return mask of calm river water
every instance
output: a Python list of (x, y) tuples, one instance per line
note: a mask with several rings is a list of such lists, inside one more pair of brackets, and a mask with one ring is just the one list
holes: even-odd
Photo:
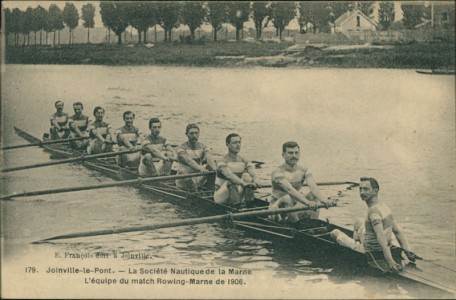
[[(4, 65), (2, 83), (2, 131), (4, 144), (24, 143), (12, 130), (16, 126), (40, 137), (49, 127), (49, 116), (54, 110), (54, 102), (60, 98), (66, 103), (66, 112), (71, 112), (73, 101), (83, 101), (87, 115), (99, 104), (106, 109), (106, 117), (115, 127), (122, 126), (122, 112), (129, 110), (136, 112), (136, 125), (146, 131), (148, 119), (156, 115), (162, 119), (162, 134), (175, 144), (185, 141), (184, 129), (188, 122), (198, 122), (201, 129), (200, 141), (210, 145), (217, 154), (225, 153), (224, 139), (227, 134), (237, 131), (243, 138), (242, 153), (248, 158), (267, 162), (257, 173), (267, 180), (272, 169), (281, 162), (281, 144), (288, 140), (295, 140), (301, 145), (303, 162), (307, 163), (318, 181), (346, 180), (357, 181), (362, 176), (375, 176), (381, 184), (380, 197), (390, 206), (414, 250), (429, 260), (455, 263), (455, 76), (430, 76), (417, 74), (414, 70), (350, 69), (284, 69), (262, 68), (241, 69), (140, 66), (136, 67)], [(31, 297), (207, 298), (422, 298), (447, 296), (436, 291), (407, 283), (349, 272), (340, 272), (321, 262), (312, 262), (299, 255), (299, 251), (248, 236), (241, 232), (216, 225), (206, 225), (73, 240), (37, 245), (30, 243), (39, 239), (70, 232), (155, 223), (192, 217), (194, 213), (132, 188), (113, 188), (109, 189), (19, 199), (2, 203), (3, 282), (6, 292)], [(178, 284), (110, 285), (86, 283), (87, 278), (115, 278), (128, 269), (155, 268), (222, 270), (231, 267), (251, 270), (253, 275), (231, 276), (243, 280), (243, 285), (182, 285)], [(112, 180), (77, 165), (61, 165), (2, 175), (2, 193), (107, 182)], [(324, 191), (329, 196), (339, 193), (341, 206), (325, 211), (322, 215), (341, 225), (352, 226), (354, 218), (364, 216), (365, 206), (356, 191), (339, 186)], [(49, 161), (49, 154), (35, 148), (3, 152), (3, 166), (13, 166)], [(116, 274), (63, 275), (45, 273), (48, 267), (113, 268)], [(55, 257), (66, 252), (88, 255), (108, 252), (109, 258), (68, 259)], [(147, 259), (114, 259), (113, 252), (146, 255)], [(35, 266), (40, 273), (26, 273), (25, 268)], [(228, 279), (225, 275), (210, 277)]]

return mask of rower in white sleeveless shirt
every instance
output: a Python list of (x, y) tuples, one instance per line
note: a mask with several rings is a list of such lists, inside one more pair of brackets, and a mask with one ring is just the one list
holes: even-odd
[(177, 160), (177, 156), (172, 146), (168, 143), (166, 138), (160, 135), (161, 129), (162, 127), (160, 119), (156, 118), (150, 118), (149, 123), (150, 135), (146, 136), (142, 145), (143, 145), (140, 163), (138, 171), (141, 176), (149, 177), (161, 175), (170, 175), (173, 161)]
[(50, 121), (51, 125), (50, 132), (50, 136), (51, 140), (67, 139), (70, 133), (69, 122), (69, 115), (63, 111), (64, 107), (64, 103), (58, 99), (55, 103), (56, 112), (50, 116)]
[(70, 134), (70, 138), (85, 137), (88, 138), (76, 141), (70, 141), (70, 145), (73, 149), (80, 150), (86, 150), (89, 143), (89, 138), (88, 140), (89, 134), (88, 129), (92, 121), (89, 117), (83, 114), (83, 104), (80, 102), (74, 102), (73, 107), (75, 114), (69, 118), (69, 126), (71, 131)]
[[(334, 205), (333, 201), (325, 199), (308, 168), (298, 164), (300, 156), (300, 147), (296, 142), (292, 141), (282, 144), (282, 155), (285, 162), (271, 173), (272, 187), (272, 193), (269, 205), (269, 209), (275, 209), (289, 207), (309, 206), (311, 208), (316, 208), (319, 204), (323, 204), (329, 207)], [(318, 218), (318, 211), (307, 210), (307, 211), (289, 213), (286, 217), (289, 221), (294, 222), (307, 218)], [(306, 195), (301, 190), (304, 185), (306, 182), (310, 190)], [(277, 215), (270, 218), (281, 220), (281, 216)]]
[(239, 134), (231, 133), (226, 138), (226, 143), (228, 150), (228, 154), (227, 154), (217, 161), (217, 172), (215, 186), (214, 200), (218, 203), (230, 206), (235, 206), (240, 204), (245, 201), (252, 201), (254, 197), (254, 191), (258, 186), (258, 178), (250, 161), (239, 155), (241, 147), (241, 138)]
[[(124, 126), (116, 130), (114, 135), (113, 142), (118, 144), (118, 150), (122, 151), (130, 149), (131, 150), (141, 150), (141, 144), (144, 139), (144, 135), (141, 130), (133, 125), (135, 117), (134, 113), (130, 111), (127, 111), (123, 113)], [(141, 157), (140, 151), (136, 151), (136, 152), (124, 154), (119, 155), (116, 157), (117, 163), (120, 167), (133, 166), (137, 166)]]
[[(211, 149), (198, 141), (200, 132), (198, 125), (192, 122), (191, 124), (187, 125), (185, 133), (188, 139), (188, 141), (177, 147), (176, 152), (178, 156), (179, 164), (178, 174), (188, 174), (201, 172), (214, 171), (216, 170), (216, 165), (212, 155)], [(204, 185), (211, 178), (207, 176), (202, 176), (200, 177), (194, 177), (176, 180), (176, 186), (184, 190), (195, 191)]]
[(113, 136), (114, 132), (110, 124), (104, 120), (105, 111), (102, 107), (98, 106), (94, 108), (93, 114), (95, 118), (95, 121), (91, 123), (88, 130), (90, 135), (89, 145), (87, 149), (87, 154), (96, 154), (104, 152), (108, 152), (112, 151), (112, 145), (111, 136)]

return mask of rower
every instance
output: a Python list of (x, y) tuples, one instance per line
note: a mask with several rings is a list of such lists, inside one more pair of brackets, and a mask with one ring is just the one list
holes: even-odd
[(56, 140), (69, 138), (68, 137), (70, 133), (68, 125), (69, 121), (69, 117), (67, 113), (63, 112), (64, 107), (64, 103), (58, 99), (55, 103), (56, 112), (50, 116), (50, 124), (51, 122), (50, 134), (51, 140)]
[(239, 154), (241, 147), (241, 138), (239, 134), (231, 133), (226, 138), (226, 145), (228, 149), (228, 153), (219, 160), (217, 160), (217, 172), (215, 186), (214, 200), (218, 203), (230, 206), (235, 206), (240, 204), (243, 202), (253, 201), (254, 195), (254, 191), (258, 186), (258, 178), (254, 171), (254, 168), (250, 161), (244, 158)]
[[(133, 125), (135, 117), (134, 113), (130, 111), (125, 111), (123, 114), (124, 126), (116, 130), (113, 138), (113, 142), (118, 144), (118, 150), (122, 151), (130, 149), (131, 150), (137, 150), (141, 149), (141, 143), (144, 138), (142, 131)], [(121, 167), (132, 166), (136, 167), (139, 162), (141, 155), (138, 150), (137, 152), (122, 154), (116, 157), (117, 164)]]
[(170, 175), (173, 161), (177, 160), (177, 156), (171, 144), (167, 143), (167, 139), (160, 135), (161, 129), (162, 128), (161, 121), (157, 118), (150, 118), (149, 123), (150, 135), (146, 136), (142, 148), (140, 164), (138, 170), (138, 172), (141, 176), (150, 177), (161, 175)]
[(88, 137), (89, 135), (88, 128), (92, 121), (89, 117), (83, 114), (83, 104), (80, 102), (73, 103), (74, 115), (70, 117), (69, 121), (70, 133), (70, 138), (86, 137), (88, 138), (76, 141), (71, 141), (70, 144), (71, 147), (76, 150), (85, 150), (89, 143)]
[[(192, 122), (191, 124), (187, 125), (185, 133), (187, 137), (188, 141), (177, 147), (176, 152), (178, 156), (179, 164), (178, 174), (188, 174), (201, 172), (214, 171), (216, 170), (216, 165), (212, 155), (211, 149), (198, 141), (200, 132), (198, 125)], [(210, 184), (211, 179), (206, 176), (196, 177), (181, 179), (176, 180), (176, 186), (184, 190), (191, 191), (196, 191), (208, 182)]]
[(104, 121), (105, 110), (102, 107), (98, 106), (94, 109), (93, 113), (95, 120), (90, 126), (88, 130), (90, 135), (89, 145), (87, 149), (87, 154), (95, 154), (112, 151), (112, 144), (111, 137), (114, 133), (112, 128), (108, 122)]
[[(331, 237), (339, 244), (353, 249), (363, 253), (369, 252), (373, 258), (378, 257), (379, 252), (387, 263), (390, 271), (397, 272), (402, 268), (401, 264), (395, 260), (391, 252), (392, 238), (392, 234), (394, 234), (401, 247), (404, 251), (408, 259), (413, 262), (417, 259), (422, 259), (413, 253), (404, 234), (397, 225), (390, 209), (384, 202), (380, 201), (378, 197), (379, 185), (375, 178), (364, 177), (360, 179), (359, 189), (361, 198), (367, 205), (368, 209), (366, 218), (362, 224), (355, 224), (355, 234), (353, 239), (349, 237), (341, 231), (336, 229), (330, 233)], [(398, 260), (401, 258), (395, 258)]]
[[(282, 149), (282, 156), (285, 162), (271, 173), (272, 187), (272, 193), (269, 206), (270, 209), (274, 209), (288, 207), (294, 207), (307, 206), (314, 208), (322, 204), (329, 206), (335, 205), (332, 200), (325, 200), (309, 169), (305, 166), (298, 164), (300, 156), (300, 147), (296, 142), (291, 141), (283, 144)], [(309, 211), (290, 213), (285, 217), (291, 222), (296, 222), (302, 219), (311, 218), (318, 218), (319, 211), (307, 210)], [(310, 190), (306, 195), (300, 190), (306, 182)], [(280, 220), (281, 216), (277, 215), (272, 217)]]

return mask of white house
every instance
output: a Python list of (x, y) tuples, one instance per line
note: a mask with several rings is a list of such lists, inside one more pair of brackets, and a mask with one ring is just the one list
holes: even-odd
[(334, 26), (331, 31), (337, 33), (342, 33), (347, 36), (352, 36), (362, 32), (369, 31), (377, 31), (377, 26), (376, 22), (371, 19), (364, 14), (359, 10), (355, 10), (353, 11), (348, 11), (335, 20)]

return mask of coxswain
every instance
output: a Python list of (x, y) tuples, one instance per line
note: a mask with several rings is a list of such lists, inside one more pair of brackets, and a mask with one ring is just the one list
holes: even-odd
[(68, 137), (70, 133), (69, 124), (69, 115), (63, 111), (64, 107), (64, 103), (58, 99), (55, 103), (56, 112), (51, 115), (50, 118), (51, 127), (50, 130), (50, 136), (51, 140), (56, 140), (69, 138)]
[[(316, 183), (310, 170), (305, 166), (298, 164), (300, 157), (300, 147), (296, 142), (292, 141), (283, 144), (282, 149), (282, 156), (285, 162), (271, 173), (272, 188), (272, 192), (270, 200), (269, 209), (275, 209), (289, 207), (294, 207), (307, 206), (311, 208), (315, 208), (322, 204), (328, 207), (334, 205), (333, 200), (325, 199)], [(318, 210), (306, 210), (308, 211), (296, 212), (287, 214), (285, 218), (290, 222), (296, 222), (303, 219), (310, 218), (318, 218), (319, 213)], [(305, 195), (302, 190), (305, 182), (311, 190)], [(270, 216), (275, 219), (281, 219), (280, 215)]]
[(253, 201), (254, 195), (254, 191), (259, 185), (257, 176), (254, 171), (254, 168), (250, 161), (246, 159), (239, 154), (242, 140), (239, 134), (231, 133), (226, 138), (226, 145), (228, 149), (228, 153), (216, 162), (217, 167), (217, 171), (215, 183), (214, 201), (218, 203), (230, 206), (237, 206), (244, 202)]
[(95, 118), (95, 121), (91, 123), (88, 130), (90, 135), (89, 145), (87, 149), (87, 154), (96, 154), (104, 152), (108, 152), (112, 151), (112, 142), (111, 138), (114, 134), (113, 130), (109, 123), (104, 120), (105, 111), (102, 107), (98, 106), (94, 108), (93, 114)]
[(150, 118), (149, 123), (150, 135), (146, 136), (142, 144), (141, 158), (138, 170), (139, 175), (147, 177), (151, 177), (161, 175), (170, 175), (173, 161), (177, 160), (177, 156), (171, 144), (168, 143), (166, 138), (160, 135), (161, 129), (162, 128), (161, 121), (157, 118)]
[[(216, 165), (212, 155), (211, 149), (197, 140), (199, 140), (200, 130), (197, 124), (193, 123), (187, 125), (185, 133), (187, 137), (188, 141), (177, 147), (176, 152), (178, 156), (179, 163), (178, 174), (188, 174), (201, 172), (214, 171), (216, 170)], [(176, 185), (181, 189), (189, 191), (196, 191), (201, 187), (206, 184), (206, 187), (210, 187), (212, 178), (208, 176), (197, 176), (199, 177), (194, 177), (176, 180)]]
[(88, 140), (89, 134), (88, 129), (92, 121), (89, 117), (83, 114), (83, 104), (80, 102), (73, 103), (74, 115), (69, 118), (70, 138), (85, 138), (80, 140), (70, 142), (71, 147), (76, 150), (86, 150), (89, 143), (89, 138)]
[(144, 139), (144, 135), (141, 130), (133, 125), (135, 117), (134, 113), (130, 111), (125, 111), (123, 114), (124, 126), (116, 130), (114, 135), (113, 142), (118, 144), (118, 151), (133, 150), (138, 150), (134, 152), (118, 155), (116, 158), (118, 165), (123, 168), (127, 166), (133, 166), (137, 167), (140, 159), (141, 155), (139, 151), (141, 148), (141, 143)]
[(400, 254), (394, 255), (391, 250), (393, 234), (409, 260), (413, 262), (417, 259), (423, 259), (412, 252), (405, 235), (397, 225), (390, 209), (384, 202), (380, 201), (378, 196), (379, 190), (379, 185), (377, 179), (370, 177), (361, 177), (359, 186), (360, 198), (367, 204), (367, 215), (363, 223), (359, 222), (355, 223), (355, 229), (353, 239), (349, 237), (343, 232), (337, 229), (330, 233), (331, 237), (339, 244), (363, 253), (369, 253), (372, 259), (380, 259), (386, 261), (388, 267), (387, 271), (397, 272), (401, 270), (401, 266), (402, 258)]

